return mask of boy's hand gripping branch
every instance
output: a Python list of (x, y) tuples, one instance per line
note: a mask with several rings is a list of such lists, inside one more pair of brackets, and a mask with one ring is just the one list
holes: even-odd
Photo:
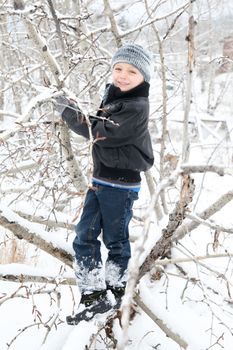
[(54, 107), (57, 112), (62, 116), (63, 113), (66, 109), (67, 107), (66, 115), (69, 111), (71, 112), (75, 111), (78, 115), (82, 113), (76, 101), (65, 96), (66, 95), (61, 95), (59, 96), (53, 97)]

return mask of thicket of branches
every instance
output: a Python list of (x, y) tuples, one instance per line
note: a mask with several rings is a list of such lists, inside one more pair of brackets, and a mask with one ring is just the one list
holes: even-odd
[[(0, 138), (1, 157), (0, 166), (0, 223), (2, 264), (6, 261), (11, 246), (11, 261), (24, 261), (28, 252), (22, 250), (22, 241), (32, 244), (59, 260), (63, 266), (72, 267), (72, 254), (65, 244), (55, 245), (50, 233), (61, 229), (65, 231), (64, 240), (70, 241), (75, 221), (79, 214), (91, 172), (91, 143), (71, 133), (54, 112), (52, 97), (64, 92), (78, 100), (86, 115), (93, 114), (99, 106), (105, 83), (109, 80), (111, 54), (125, 42), (140, 42), (153, 53), (155, 73), (151, 85), (151, 105), (150, 126), (156, 159), (155, 167), (144, 176), (144, 192), (148, 191), (147, 200), (135, 211), (134, 224), (140, 227), (143, 234), (143, 241), (136, 251), (129, 278), (127, 292), (130, 297), (122, 307), (122, 323), (125, 335), (118, 349), (124, 349), (130, 317), (130, 302), (134, 296), (137, 303), (148, 312), (140, 297), (134, 295), (135, 286), (147, 273), (160, 279), (164, 272), (160, 265), (174, 264), (178, 267), (183, 262), (172, 257), (172, 248), (199, 226), (206, 225), (213, 234), (211, 254), (215, 257), (228, 257), (230, 263), (231, 253), (224, 245), (224, 241), (232, 232), (230, 221), (223, 224), (213, 220), (212, 216), (230, 203), (233, 198), (233, 189), (223, 192), (217, 190), (212, 202), (196, 211), (204, 186), (204, 179), (210, 172), (222, 176), (232, 176), (232, 129), (227, 119), (222, 118), (218, 113), (228, 86), (224, 79), (217, 88), (215, 84), (217, 68), (230, 57), (222, 57), (221, 47), (228, 30), (228, 13), (224, 13), (225, 27), (216, 20), (216, 6), (220, 6), (217, 1), (186, 1), (150, 0), (117, 2), (108, 0), (96, 1), (3, 1), (0, 10), (1, 51)], [(146, 242), (153, 225), (160, 229), (158, 238), (142, 260), (142, 248)], [(189, 162), (193, 145), (200, 147), (207, 156), (205, 163), (193, 164)], [(0, 278), (7, 280), (45, 282), (44, 276), (18, 276), (8, 273)], [(202, 117), (197, 102), (194, 109), (195, 96), (194, 85), (198, 78), (204, 98)], [(160, 322), (159, 326), (183, 348), (188, 346), (183, 340)], [(197, 257), (184, 249), (187, 261), (194, 261), (199, 265), (209, 254)], [(212, 144), (205, 145), (205, 133), (212, 135)], [(190, 276), (180, 266), (179, 273), (188, 280)], [(196, 174), (203, 176), (203, 181), (196, 183)], [(230, 281), (225, 278), (231, 300)], [(174, 110), (180, 111), (174, 119)], [(218, 251), (220, 244), (223, 249)], [(75, 281), (67, 280), (71, 284)]]

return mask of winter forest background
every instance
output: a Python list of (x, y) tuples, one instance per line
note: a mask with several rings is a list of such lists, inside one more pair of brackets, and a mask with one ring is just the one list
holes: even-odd
[[(232, 119), (233, 101), (232, 91), (233, 51), (233, 3), (229, 0), (124, 0), (75, 0), (19, 1), (1, 0), (0, 11), (0, 76), (0, 264), (0, 350), (64, 350), (103, 349), (216, 350), (224, 349), (233, 350), (233, 278), (232, 274), (233, 194), (233, 123)], [(128, 42), (137, 42), (153, 52), (154, 68), (150, 96), (150, 126), (156, 162), (152, 170), (144, 175), (140, 198), (135, 204), (134, 215), (131, 225), (132, 258), (130, 263), (129, 280), (121, 311), (107, 320), (101, 319), (73, 327), (65, 324), (65, 316), (73, 312), (79, 300), (72, 267), (72, 253), (73, 228), (81, 212), (85, 191), (91, 175), (91, 144), (68, 130), (54, 110), (52, 98), (63, 91), (77, 99), (86, 115), (94, 114), (99, 105), (105, 84), (109, 81), (111, 56), (118, 46)]]

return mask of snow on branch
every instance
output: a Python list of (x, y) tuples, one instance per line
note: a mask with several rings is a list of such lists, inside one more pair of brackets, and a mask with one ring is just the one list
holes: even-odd
[(143, 301), (137, 293), (134, 297), (134, 299), (141, 309), (154, 321), (157, 325), (166, 335), (166, 336), (170, 338), (178, 344), (181, 348), (186, 349), (187, 349), (188, 345), (186, 341), (180, 337), (181, 336), (175, 333), (169, 328), (167, 326), (161, 319), (157, 317)]
[(60, 68), (57, 62), (54, 57), (51, 53), (45, 40), (40, 34), (37, 30), (32, 22), (32, 20), (27, 17), (24, 17), (24, 22), (26, 27), (28, 31), (29, 36), (31, 37), (33, 41), (39, 49), (41, 54), (45, 60), (49, 67), (51, 72), (52, 73), (55, 80), (58, 88), (60, 88), (63, 86), (62, 77), (62, 73)]
[(197, 256), (184, 258), (178, 258), (170, 259), (166, 258), (161, 260), (158, 260), (154, 262), (154, 266), (165, 266), (171, 264), (175, 264), (191, 262), (195, 262), (195, 263), (199, 261), (204, 260), (220, 258), (231, 258), (233, 257), (233, 253), (224, 253), (220, 254), (213, 254), (201, 256)]
[[(130, 321), (130, 308), (131, 302), (135, 293), (135, 288), (139, 280), (148, 272), (153, 268), (155, 262), (158, 258), (165, 257), (170, 253), (172, 242), (171, 238), (176, 229), (180, 226), (186, 215), (188, 205), (192, 200), (195, 187), (193, 180), (189, 175), (183, 175), (182, 187), (181, 189), (180, 198), (173, 211), (169, 216), (169, 221), (166, 228), (162, 229), (162, 235), (146, 258), (143, 264), (140, 267), (140, 258), (144, 249), (148, 235), (151, 220), (150, 219), (156, 200), (153, 201), (153, 206), (150, 206), (151, 210), (145, 217), (144, 231), (142, 235), (144, 239), (134, 252), (134, 257), (131, 261), (129, 268), (129, 273), (125, 296), (122, 305), (122, 323), (123, 327), (122, 334), (122, 339), (118, 350), (123, 350), (127, 342), (128, 336), (128, 329)], [(178, 179), (178, 172), (174, 172), (172, 177), (168, 180), (163, 182), (155, 194), (157, 199), (161, 190)]]
[(189, 175), (184, 175), (183, 180), (182, 188), (181, 190), (180, 199), (177, 203), (172, 213), (169, 214), (169, 221), (166, 228), (163, 229), (161, 237), (156, 243), (150, 253), (145, 260), (140, 269), (139, 279), (149, 271), (153, 267), (154, 263), (158, 258), (162, 258), (166, 256), (169, 252), (171, 248), (172, 241), (172, 237), (177, 228), (180, 226), (187, 214), (187, 209), (188, 205), (192, 200), (194, 192), (195, 187), (193, 181)]
[[(201, 220), (206, 220), (220, 210), (231, 201), (233, 200), (233, 190), (230, 191), (224, 194), (216, 201), (211, 205), (203, 211), (201, 213), (197, 214), (199, 218), (203, 219)], [(184, 223), (178, 228), (177, 229), (172, 238), (173, 241), (177, 241), (181, 239), (188, 233), (195, 229), (201, 224), (200, 221), (195, 220), (188, 223)]]
[[(33, 22), (33, 16), (24, 15), (22, 10), (21, 15), (29, 36), (32, 40), (46, 63), (55, 81), (56, 90), (60, 90), (62, 88), (66, 89), (69, 95), (73, 95), (72, 92), (69, 92), (64, 85), (64, 77), (61, 69), (55, 57), (51, 52), (45, 39), (41, 34), (38, 29)], [(70, 135), (68, 129), (66, 125), (61, 125), (60, 134), (61, 145), (67, 164), (68, 172), (71, 178), (74, 185), (78, 191), (83, 193), (87, 188), (87, 182), (85, 177), (74, 156), (71, 145), (70, 139)], [(8, 130), (1, 134), (0, 141), (3, 141), (12, 136), (21, 129), (21, 125), (14, 127), (14, 130)], [(24, 121), (28, 120), (31, 110), (36, 107), (37, 103), (34, 103), (33, 107), (29, 102), (26, 113), (15, 122), (20, 124)], [(23, 4), (22, 8), (25, 12), (25, 6), (24, 2), (21, 3)], [(47, 99), (51, 99), (52, 95), (50, 92), (50, 94)], [(38, 97), (31, 100), (36, 101)], [(56, 15), (54, 7), (53, 9), (55, 15)], [(53, 95), (56, 93), (53, 91)]]
[(22, 115), (18, 114), (14, 115), (18, 117), (14, 123), (14, 126), (5, 131), (0, 134), (0, 143), (5, 141), (9, 138), (13, 136), (18, 132), (24, 127), (23, 123), (27, 122), (31, 117), (32, 111), (36, 109), (36, 107), (37, 107), (46, 101), (50, 100), (54, 92), (54, 91), (45, 89), (47, 90), (46, 91), (32, 98), (27, 105), (27, 107), (25, 111)]
[(171, 175), (167, 178), (165, 178), (157, 185), (153, 195), (152, 196), (150, 205), (144, 215), (144, 220), (149, 216), (150, 216), (153, 209), (156, 205), (158, 202), (159, 197), (161, 192), (165, 189), (171, 186), (175, 185), (178, 180), (180, 175), (184, 175), (188, 174), (195, 173), (214, 172), (221, 176), (228, 175), (232, 175), (233, 171), (233, 169), (231, 168), (227, 168), (215, 165), (196, 165), (182, 164), (174, 171), (173, 171)]
[(68, 222), (68, 220), (66, 221), (62, 220), (57, 220), (57, 216), (56, 215), (56, 220), (48, 219), (44, 214), (42, 215), (33, 215), (26, 213), (22, 211), (17, 210), (16, 213), (17, 214), (22, 217), (31, 222), (37, 223), (45, 225), (50, 228), (64, 228), (68, 230), (74, 231), (75, 225)]
[(53, 284), (60, 285), (60, 284), (65, 285), (76, 285), (77, 283), (76, 279), (66, 274), (55, 274), (53, 275), (51, 271), (49, 271), (50, 275), (42, 269), (35, 268), (31, 267), (21, 264), (9, 264), (5, 265), (0, 265), (0, 280), (7, 281), (22, 283), (30, 282), (37, 283)]
[(65, 242), (53, 239), (49, 240), (49, 233), (43, 231), (38, 225), (31, 223), (24, 219), (19, 216), (15, 213), (9, 208), (1, 204), (0, 205), (0, 225), (6, 229), (10, 231), (19, 239), (23, 239), (49, 254), (68, 266), (72, 267), (73, 256), (69, 250), (69, 246), (65, 244)]
[(51, 284), (72, 285), (74, 286), (78, 284), (75, 278), (61, 278), (61, 279), (53, 277), (49, 277), (33, 275), (29, 275), (22, 273), (19, 275), (15, 275), (10, 273), (4, 274), (3, 275), (0, 268), (0, 280), (4, 281), (22, 283), (26, 283), (30, 282), (37, 283), (43, 283), (47, 284), (47, 283)]
[(205, 219), (205, 220), (199, 217), (198, 215), (191, 213), (192, 214), (187, 214), (187, 218), (209, 227), (214, 230), (220, 232), (233, 233), (233, 228), (231, 227), (227, 227), (217, 224), (211, 220), (212, 221)]
[[(6, 169), (4, 171), (0, 171), (0, 176), (5, 175), (16, 174), (16, 173), (40, 167), (39, 166), (39, 164), (37, 162), (33, 161), (29, 160), (31, 161), (20, 162), (22, 163), (16, 165), (16, 166), (12, 168)], [(0, 187), (0, 192), (1, 190), (1, 185)]]

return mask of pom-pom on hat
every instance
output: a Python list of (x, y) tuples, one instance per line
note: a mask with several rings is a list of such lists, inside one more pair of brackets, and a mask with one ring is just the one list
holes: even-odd
[(144, 78), (146, 82), (149, 82), (151, 77), (152, 69), (152, 55), (141, 46), (137, 44), (126, 44), (119, 48), (113, 56), (111, 64), (112, 69), (116, 63), (126, 63), (130, 64), (134, 66), (140, 71)]

